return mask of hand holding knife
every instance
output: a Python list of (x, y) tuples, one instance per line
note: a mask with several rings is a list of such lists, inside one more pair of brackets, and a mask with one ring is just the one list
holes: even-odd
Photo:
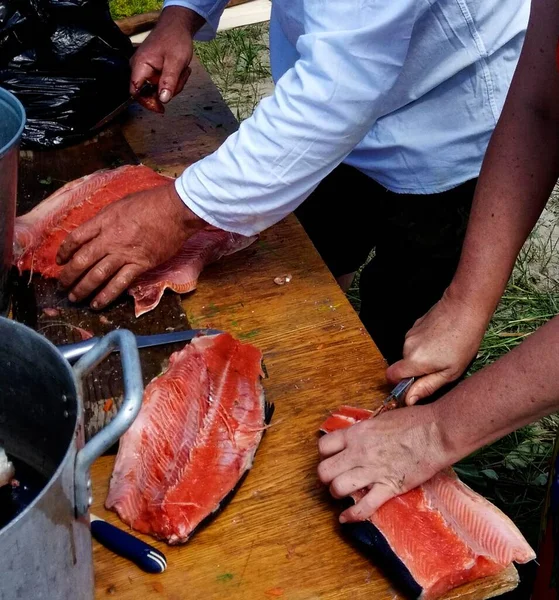
[(405, 406), (405, 397), (412, 384), (414, 383), (415, 379), (414, 377), (410, 377), (401, 380), (384, 400), (382, 405), (377, 414), (379, 414), (388, 410)]
[(156, 97), (159, 85), (145, 82), (135, 93), (131, 94), (127, 100), (126, 100), (108, 115), (102, 119), (91, 128), (92, 131), (97, 131), (110, 122), (140, 98)]

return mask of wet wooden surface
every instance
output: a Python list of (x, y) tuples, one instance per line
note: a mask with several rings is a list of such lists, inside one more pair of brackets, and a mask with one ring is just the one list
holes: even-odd
[[(363, 598), (379, 600), (394, 600), (402, 598), (371, 562), (341, 537), (337, 521), (340, 508), (316, 480), (318, 426), (331, 410), (344, 403), (371, 408), (377, 406), (386, 393), (384, 360), (294, 217), (290, 217), (264, 233), (257, 244), (205, 270), (196, 291), (182, 300), (191, 327), (219, 327), (262, 349), (269, 377), (264, 381), (267, 398), (275, 404), (275, 415), (257, 454), (252, 471), (226, 509), (182, 547), (169, 547), (144, 536), (166, 554), (169, 565), (164, 575), (149, 575), (95, 543), (96, 598), (192, 600), (283, 598), (291, 600)], [(127, 139), (142, 161), (172, 175), (217, 147), (236, 124), (207, 76), (196, 63), (191, 80), (183, 95), (171, 104), (164, 118), (139, 109), (123, 128)], [(482, 600), (514, 588), (517, 575), (513, 567), (501, 575), (454, 591), (446, 598)], [(103, 509), (114, 458), (109, 456), (98, 460), (93, 469), (94, 495), (93, 512), (124, 528), (115, 515)], [(282, 287), (274, 283), (275, 278), (290, 274), (293, 279)]]

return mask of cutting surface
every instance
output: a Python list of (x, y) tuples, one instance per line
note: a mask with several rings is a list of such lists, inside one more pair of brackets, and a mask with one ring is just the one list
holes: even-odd
[[(58, 343), (75, 340), (78, 334), (68, 324), (100, 334), (112, 328), (126, 327), (140, 333), (161, 332), (169, 328), (212, 326), (222, 328), (262, 349), (268, 376), (264, 383), (267, 396), (277, 407), (271, 424), (257, 453), (253, 469), (227, 508), (182, 547), (169, 547), (144, 537), (164, 551), (170, 565), (163, 575), (149, 575), (94, 542), (96, 598), (191, 600), (280, 598), (299, 600), (358, 598), (394, 600), (400, 597), (373, 564), (342, 538), (336, 520), (341, 508), (317, 481), (317, 429), (328, 412), (344, 402), (372, 409), (386, 393), (383, 359), (296, 220), (292, 216), (263, 234), (261, 240), (246, 250), (204, 270), (197, 291), (183, 298), (182, 309), (174, 295), (167, 294), (157, 310), (135, 321), (129, 301), (119, 303), (107, 312), (108, 324), (86, 308), (67, 305), (63, 291), (35, 280), (30, 288), (21, 279), (13, 313)], [(192, 76), (184, 93), (170, 105), (164, 118), (136, 108), (122, 129), (133, 153), (116, 127), (95, 141), (66, 151), (23, 154), (20, 213), (62, 183), (99, 168), (138, 160), (175, 176), (187, 165), (214, 150), (237, 125), (203, 68), (194, 60)], [(118, 359), (113, 361), (89, 383), (86, 413), (90, 434), (112, 416), (116, 405), (106, 413), (104, 399), (119, 395)], [(93, 512), (124, 528), (115, 515), (103, 509), (114, 456), (99, 458), (92, 471), (94, 498)], [(514, 586), (516, 571), (511, 569), (502, 575), (453, 592), (448, 598), (482, 600)], [(141, 352), (145, 380), (157, 373), (176, 346)], [(280, 287), (273, 280), (291, 274), (291, 281)], [(49, 318), (42, 309), (56, 307), (61, 313)]]

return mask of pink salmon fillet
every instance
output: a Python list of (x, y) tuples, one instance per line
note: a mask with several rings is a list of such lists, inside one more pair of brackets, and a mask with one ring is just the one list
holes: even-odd
[(224, 256), (232, 254), (249, 246), (255, 241), (257, 237), (246, 237), (220, 230), (208, 230), (194, 234), (182, 248), (177, 255), (162, 265), (145, 273), (137, 279), (129, 290), (135, 301), (135, 313), (137, 318), (157, 306), (164, 292), (168, 288), (179, 294), (184, 294), (192, 291), (196, 288), (198, 276), (206, 266), (218, 260)]
[(213, 336), (197, 337), (182, 350), (171, 355), (169, 368), (147, 386), (139, 415), (121, 440), (105, 506), (117, 512), (121, 520), (136, 530), (172, 544), (184, 543), (204, 520), (217, 510), (251, 466), (265, 428), (265, 400), (261, 382), (262, 372), (260, 351), (252, 345), (240, 343), (227, 333)]
[[(382, 534), (393, 552), (405, 566), (422, 591), (419, 597), (423, 600), (435, 600), (457, 586), (501, 572), (513, 562), (526, 563), (536, 558), (534, 552), (513, 522), (493, 504), (461, 482), (452, 469), (447, 469), (420, 486), (385, 503), (368, 519)], [(378, 413), (364, 409), (342, 406), (325, 420), (320, 429), (324, 433), (346, 428), (364, 419), (373, 418)], [(365, 489), (351, 495), (355, 502), (362, 498), (369, 490)]]
[[(127, 165), (111, 170), (101, 170), (66, 184), (27, 213), (17, 218), (15, 226), (14, 261), (20, 272), (38, 273), (47, 278), (59, 278), (62, 268), (56, 262), (56, 254), (61, 244), (69, 233), (93, 217), (102, 209), (113, 202), (134, 193), (167, 185), (174, 180), (159, 174), (144, 165)], [(159, 267), (143, 275), (138, 281), (133, 283), (129, 291), (134, 296), (136, 317), (157, 307), (166, 287), (181, 294), (193, 291), (196, 287), (198, 278), (204, 267), (224, 256), (245, 248), (258, 239), (218, 230), (196, 232), (184, 245), (177, 255)]]

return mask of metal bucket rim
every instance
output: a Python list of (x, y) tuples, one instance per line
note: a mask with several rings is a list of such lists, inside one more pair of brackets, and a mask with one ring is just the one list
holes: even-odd
[[(26, 508), (2, 528), (0, 528), (0, 536), (13, 527), (27, 516), (30, 512), (43, 498), (49, 491), (58, 479), (65, 468), (69, 457), (74, 450), (73, 446), (79, 429), (82, 418), (82, 404), (79, 395), (79, 390), (74, 373), (70, 365), (53, 343), (49, 340), (29, 327), (16, 321), (0, 316), (0, 323), (7, 322), (32, 336), (36, 342), (41, 344), (59, 356), (61, 360), (61, 366), (66, 369), (71, 380), (73, 381), (76, 394), (76, 401), (77, 407), (74, 428), (65, 453), (54, 473), (50, 476), (49, 480), (40, 492)], [(75, 503), (74, 498), (70, 499), (75, 509)]]
[(15, 135), (2, 147), (0, 147), (0, 157), (7, 153), (13, 147), (18, 144), (21, 139), (24, 128), (26, 124), (26, 119), (27, 119), (25, 110), (22, 104), (15, 95), (1, 87), (0, 88), (0, 98), (6, 101), (11, 107), (20, 112), (21, 123)]

